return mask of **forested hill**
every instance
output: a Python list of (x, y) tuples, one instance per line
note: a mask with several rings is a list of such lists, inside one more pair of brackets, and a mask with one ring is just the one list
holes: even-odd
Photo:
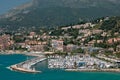
[(120, 14), (120, 9), (119, 4), (120, 6), (120, 1), (118, 0), (32, 0), (32, 1), (28, 3), (21, 6), (15, 8), (4, 15), (3, 14), (0, 18), (0, 27), (7, 27), (11, 29), (15, 29), (19, 27), (53, 27), (65, 25), (70, 24), (77, 23), (84, 20), (89, 20), (94, 19), (99, 17), (110, 16), (115, 16)]
[(120, 17), (110, 17), (110, 18), (103, 21), (98, 24), (102, 24), (100, 25), (100, 29), (102, 29), (106, 31), (112, 31), (113, 33), (116, 32), (120, 32)]
[(108, 32), (108, 34), (120, 33), (120, 16), (113, 16), (111, 17), (105, 17), (99, 18), (95, 20), (91, 21), (94, 25), (95, 24), (96, 25), (92, 28), (95, 29), (101, 29), (105, 31), (106, 32)]

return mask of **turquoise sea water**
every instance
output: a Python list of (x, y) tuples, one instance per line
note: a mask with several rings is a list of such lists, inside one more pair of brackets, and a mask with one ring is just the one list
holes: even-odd
[[(116, 73), (100, 72), (66, 72), (62, 70), (49, 70), (47, 67), (47, 61), (41, 62), (43, 63), (39, 63), (36, 65), (35, 66), (37, 70), (41, 70), (44, 72), (37, 74), (24, 73), (11, 71), (5, 67), (11, 66), (10, 65), (18, 63), (27, 59), (27, 57), (23, 55), (0, 55), (0, 80), (120, 80), (120, 73)], [(29, 58), (31, 58), (30, 56)]]

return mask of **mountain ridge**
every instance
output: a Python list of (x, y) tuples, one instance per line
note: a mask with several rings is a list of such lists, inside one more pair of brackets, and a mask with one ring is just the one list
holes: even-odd
[(17, 29), (18, 28), (22, 26), (23, 27), (33, 27), (31, 26), (40, 27), (50, 27), (61, 26), (69, 24), (77, 23), (84, 20), (89, 20), (101, 17), (108, 16), (115, 16), (120, 14), (120, 7), (119, 9), (120, 1), (118, 0), (32, 0), (32, 1), (26, 4), (24, 4), (21, 6), (15, 8), (9, 12), (4, 15), (0, 20), (0, 26), (4, 27), (9, 26), (11, 29), (14, 25), (14, 29), (16, 25)]

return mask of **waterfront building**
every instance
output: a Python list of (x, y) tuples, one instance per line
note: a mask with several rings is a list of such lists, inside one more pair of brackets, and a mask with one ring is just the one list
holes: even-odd
[(53, 50), (58, 51), (62, 51), (63, 53), (63, 45), (64, 47), (63, 42), (65, 41), (61, 40), (52, 40), (51, 43)]
[(34, 32), (30, 32), (30, 36), (35, 36), (37, 34)]
[(69, 52), (70, 52), (77, 49), (79, 47), (77, 45), (69, 44), (66, 46), (66, 51)]
[(120, 52), (120, 45), (118, 45), (116, 49), (117, 52)]
[(89, 47), (81, 47), (82, 50), (83, 48), (83, 50), (88, 52), (86, 53), (91, 53), (98, 52), (102, 50), (103, 50), (103, 48), (97, 47), (87, 46)]
[(29, 50), (32, 51), (44, 51), (44, 45), (30, 45), (30, 46)]

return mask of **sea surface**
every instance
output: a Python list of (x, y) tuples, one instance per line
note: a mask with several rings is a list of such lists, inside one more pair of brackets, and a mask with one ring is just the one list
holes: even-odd
[(120, 73), (116, 73), (112, 72), (114, 73), (104, 72), (66, 72), (63, 70), (48, 69), (47, 66), (47, 60), (37, 64), (34, 66), (37, 70), (41, 70), (42, 72), (43, 73), (34, 74), (28, 73), (24, 73), (12, 71), (6, 68), (7, 67), (14, 64), (24, 61), (28, 59), (30, 59), (33, 57), (29, 57), (24, 55), (0, 55), (0, 80), (120, 80)]

